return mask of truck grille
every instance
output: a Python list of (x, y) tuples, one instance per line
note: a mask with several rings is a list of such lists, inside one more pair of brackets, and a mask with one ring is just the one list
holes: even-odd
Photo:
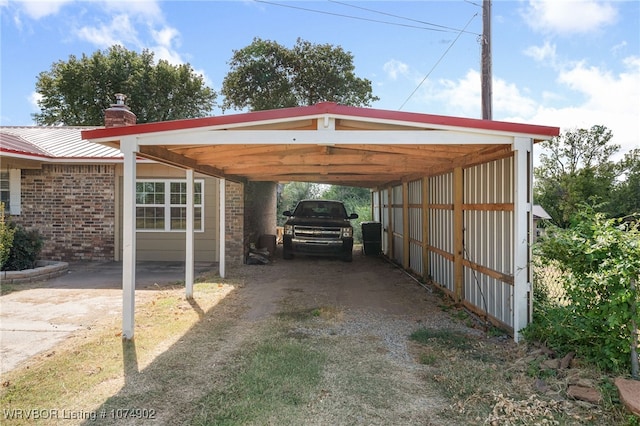
[(320, 239), (340, 239), (341, 235), (341, 228), (337, 227), (326, 228), (322, 228), (307, 226), (295, 226), (294, 231), (295, 236), (299, 238)]

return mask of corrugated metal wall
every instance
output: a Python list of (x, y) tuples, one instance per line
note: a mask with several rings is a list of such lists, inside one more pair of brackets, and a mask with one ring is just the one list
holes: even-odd
[(513, 181), (513, 158), (510, 157), (469, 168), (464, 170), (464, 238), (463, 242), (464, 252), (464, 300), (482, 312), (485, 312), (506, 324), (512, 326), (513, 269), (513, 196), (514, 192)]
[[(405, 187), (398, 185), (376, 192), (374, 196), (374, 218), (381, 221), (384, 232), (383, 239), (383, 250), (386, 255), (416, 275), (428, 278), (456, 297), (455, 272), (455, 262), (461, 262), (464, 285), (457, 293), (468, 308), (481, 314), (485, 313), (506, 326), (513, 327), (514, 279), (514, 160), (512, 156), (462, 170), (462, 205), (457, 204), (462, 211), (463, 233), (461, 259), (456, 260), (455, 252), (460, 243), (456, 243), (454, 237), (454, 172), (408, 182)], [(409, 252), (407, 257), (404, 252), (408, 247)], [(426, 205), (427, 215), (422, 211)], [(404, 193), (408, 197), (405, 203)]]
[(379, 191), (375, 191), (373, 192), (372, 193), (372, 209), (373, 213), (372, 217), (372, 221), (380, 222), (381, 220), (380, 210), (381, 208), (381, 198), (380, 193)]
[(408, 209), (409, 229), (408, 229), (410, 241), (409, 242), (409, 269), (418, 275), (422, 276), (424, 271), (423, 258), (423, 220), (422, 197), (422, 180), (408, 182)]
[(453, 240), (454, 236), (453, 225), (453, 172), (429, 178), (428, 200), (429, 208), (429, 233), (429, 239), (428, 243), (429, 253), (430, 277), (436, 283), (452, 292), (454, 291), (453, 268), (454, 255), (453, 250)]
[(380, 191), (381, 201), (381, 209), (379, 213), (380, 219), (382, 226), (383, 233), (382, 238), (382, 251), (385, 255), (389, 256), (389, 196), (389, 189), (385, 189)]
[(402, 185), (392, 187), (392, 195), (391, 210), (392, 218), (393, 240), (393, 259), (398, 263), (403, 264), (404, 250), (404, 232), (403, 203), (403, 189)]

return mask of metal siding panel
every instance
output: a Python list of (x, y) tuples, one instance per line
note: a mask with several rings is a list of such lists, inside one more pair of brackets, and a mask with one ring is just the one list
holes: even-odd
[(511, 300), (512, 286), (489, 276), (465, 267), (465, 300), (481, 311), (486, 313), (490, 316), (507, 325), (512, 327)]
[[(464, 239), (465, 258), (470, 261), (499, 272), (512, 275), (513, 243), (513, 226), (514, 215), (513, 211), (464, 210)], [(513, 158), (509, 157), (469, 168), (464, 171), (465, 186), (464, 203), (477, 204), (513, 203)], [(485, 311), (485, 302), (488, 315), (512, 327), (512, 314), (511, 310), (512, 286), (497, 279), (465, 267), (465, 300), (480, 310)]]
[(372, 206), (373, 204), (372, 220), (380, 222), (381, 218), (380, 212), (381, 206), (380, 199), (381, 201), (380, 191), (374, 191), (376, 192), (372, 192)]
[(402, 236), (394, 235), (394, 256), (394, 260), (400, 264), (402, 264), (404, 257), (404, 249), (403, 240)]
[(388, 255), (389, 239), (389, 231), (388, 233), (389, 223), (388, 205), (389, 201), (389, 193), (388, 189), (381, 190), (381, 226), (383, 230), (382, 241), (382, 251)]
[(422, 275), (423, 273), (422, 248), (422, 246), (413, 242), (410, 245), (410, 269), (417, 274)]
[(417, 241), (422, 242), (422, 209), (418, 208), (410, 208), (409, 211), (410, 238)]
[(430, 252), (429, 257), (430, 265), (432, 266), (431, 275), (433, 281), (452, 292), (454, 291), (453, 282), (453, 263), (436, 253)]

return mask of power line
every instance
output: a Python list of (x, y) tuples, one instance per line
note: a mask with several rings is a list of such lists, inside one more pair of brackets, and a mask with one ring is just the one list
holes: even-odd
[[(263, 0), (254, 0), (255, 2), (260, 3), (287, 8), (305, 11), (315, 13), (357, 20), (382, 24), (398, 26), (402, 27), (419, 29), (423, 30), (439, 32), (458, 32), (461, 30), (441, 28), (431, 28), (423, 26), (414, 25), (368, 18), (325, 11), (286, 4), (279, 3)], [(480, 35), (475, 33), (471, 33), (469, 34)], [(431, 26), (435, 24), (427, 24)]]
[(379, 14), (396, 18), (418, 23), (456, 32), (462, 32), (471, 34), (476, 36), (480, 36), (480, 34), (472, 32), (469, 32), (451, 27), (436, 24), (428, 22), (410, 18), (405, 17), (373, 9), (342, 2), (335, 0), (328, 0), (329, 2), (338, 4), (362, 10)]
[(463, 29), (458, 34), (448, 47), (440, 57), (431, 69), (423, 79), (408, 97), (399, 108), (400, 111), (410, 99), (417, 91), (430, 75), (442, 60), (457, 41), (472, 21), (478, 14), (477, 13), (472, 16)]

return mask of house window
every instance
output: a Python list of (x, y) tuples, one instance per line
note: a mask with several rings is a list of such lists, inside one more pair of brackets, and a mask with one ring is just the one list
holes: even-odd
[[(186, 231), (187, 191), (187, 181), (167, 180), (137, 180), (136, 185), (136, 229), (144, 231)], [(203, 231), (203, 198), (202, 194), (204, 182), (198, 179), (194, 184), (194, 230)]]
[(0, 200), (4, 205), (4, 209), (6, 212), (10, 212), (10, 188), (9, 171), (0, 171)]

